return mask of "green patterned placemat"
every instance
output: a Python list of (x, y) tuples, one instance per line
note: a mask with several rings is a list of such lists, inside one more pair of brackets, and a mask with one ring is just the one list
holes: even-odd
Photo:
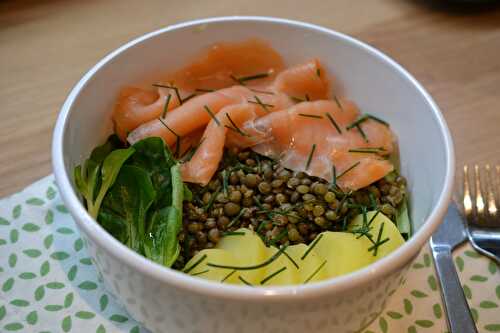
[[(48, 176), (19, 193), (0, 201), (0, 332), (94, 332), (98, 333), (113, 332), (149, 332), (130, 317), (104, 288), (86, 251), (72, 219), (60, 198), (52, 176)], [(393, 296), (383, 314), (372, 323), (363, 333), (446, 332), (447, 328), (438, 285), (428, 247), (425, 248), (410, 269), (405, 283)], [(455, 260), (468, 301), (480, 332), (500, 332), (500, 270), (497, 265), (473, 251), (468, 245), (457, 251)]]

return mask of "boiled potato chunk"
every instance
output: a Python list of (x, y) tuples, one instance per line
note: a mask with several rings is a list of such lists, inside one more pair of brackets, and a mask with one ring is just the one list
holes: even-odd
[[(270, 262), (269, 260), (280, 250), (274, 246), (267, 247), (255, 232), (244, 228), (237, 230), (236, 234), (224, 236), (214, 249), (205, 249), (192, 258), (187, 264), (185, 270), (200, 261), (195, 267), (189, 270), (188, 274), (211, 280), (235, 284), (249, 283), (254, 286), (290, 285), (306, 283), (323, 280), (355, 271), (365, 267), (393, 251), (403, 244), (404, 240), (394, 223), (381, 213), (368, 212), (366, 216), (366, 223), (370, 222), (368, 233), (372, 240), (359, 232), (364, 223), (362, 214), (358, 215), (350, 222), (347, 232), (322, 232), (310, 245), (300, 244), (288, 246), (283, 253)], [(377, 241), (382, 226), (379, 242), (385, 241), (377, 247), (377, 252), (373, 251), (373, 242)], [(229, 267), (213, 267), (214, 264)], [(246, 267), (252, 269), (241, 269)]]
[(314, 247), (314, 251), (322, 258), (327, 259), (326, 268), (328, 273), (328, 277), (333, 277), (349, 273), (362, 268), (373, 262), (374, 258), (368, 249), (372, 244), (365, 237), (357, 238), (353, 233), (339, 232), (324, 232), (317, 236), (323, 235)]
[[(197, 264), (193, 269), (188, 272), (189, 275), (216, 281), (222, 281), (233, 271), (229, 269), (212, 267), (206, 264), (211, 263), (223, 265), (229, 265), (234, 266), (239, 264), (238, 260), (228, 251), (220, 249), (205, 249), (196, 254), (185, 266), (187, 270), (200, 260), (206, 255), (206, 258)], [(239, 282), (237, 274), (233, 274), (224, 281), (226, 283), (237, 283)]]
[[(233, 254), (239, 264), (235, 266), (251, 266), (260, 264), (268, 259), (268, 255), (267, 248), (258, 235), (249, 229), (242, 228), (235, 231), (238, 233), (244, 233), (244, 235), (229, 235), (222, 238), (217, 244), (216, 248), (225, 250)], [(252, 270), (242, 270), (233, 275), (239, 276), (238, 275), (242, 276), (245, 280), (253, 284), (259, 283), (265, 273), (263, 269), (256, 269)]]

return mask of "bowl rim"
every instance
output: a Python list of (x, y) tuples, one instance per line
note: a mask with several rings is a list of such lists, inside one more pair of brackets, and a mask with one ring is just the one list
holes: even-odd
[[(126, 43), (105, 56), (84, 75), (69, 93), (58, 116), (54, 131), (52, 145), (52, 162), (55, 176), (62, 198), (78, 225), (90, 239), (114, 258), (141, 273), (155, 280), (186, 291), (226, 299), (244, 299), (250, 301), (282, 301), (312, 298), (333, 293), (345, 291), (354, 287), (363, 285), (372, 280), (380, 278), (389, 273), (408, 264), (411, 259), (415, 257), (442, 221), (451, 197), (455, 166), (454, 150), (451, 136), (443, 116), (433, 99), (414, 77), (395, 61), (380, 51), (369, 45), (345, 34), (310, 23), (280, 18), (260, 16), (225, 16), (192, 20), (165, 27), (138, 37)], [(88, 214), (73, 189), (64, 165), (64, 136), (67, 126), (67, 121), (74, 102), (80, 92), (100, 69), (126, 50), (142, 42), (161, 34), (176, 30), (207, 24), (242, 21), (260, 22), (294, 26), (308, 31), (325, 33), (352, 44), (378, 58), (392, 67), (420, 93), (429, 105), (444, 141), (446, 168), (445, 180), (437, 201), (431, 212), (420, 228), (405, 244), (389, 255), (357, 271), (337, 277), (305, 285), (276, 286), (253, 288), (248, 286), (228, 285), (193, 277), (178, 271), (157, 264), (131, 250), (108, 233)]]

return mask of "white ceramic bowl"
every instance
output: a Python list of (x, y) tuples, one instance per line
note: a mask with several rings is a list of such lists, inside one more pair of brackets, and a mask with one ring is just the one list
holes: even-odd
[[(454, 168), (454, 156), (451, 138), (444, 120), (434, 101), (415, 79), (390, 58), (373, 48), (348, 36), (311, 24), (274, 18), (254, 17), (223, 17), (187, 22), (159, 30), (135, 39), (105, 57), (81, 79), (68, 96), (58, 117), (53, 140), (53, 164), (55, 176), (63, 198), (87, 243), (88, 250), (108, 288), (136, 319), (155, 332), (354, 332), (365, 326), (381, 312), (388, 298), (401, 283), (406, 269), (442, 220), (450, 198)], [(73, 168), (88, 156), (93, 147), (103, 142), (112, 129), (111, 113), (118, 91), (122, 86), (139, 82), (182, 65), (201, 48), (217, 41), (239, 41), (251, 37), (261, 38), (272, 44), (284, 57), (288, 64), (294, 64), (312, 57), (318, 57), (335, 79), (336, 91), (355, 101), (363, 112), (373, 113), (390, 122), (399, 139), (403, 174), (409, 182), (412, 221), (416, 232), (410, 240), (395, 252), (372, 265), (347, 275), (321, 282), (307, 285), (259, 288), (225, 285), (192, 277), (158, 265), (133, 252), (112, 237), (89, 216), (77, 196), (71, 177)]]

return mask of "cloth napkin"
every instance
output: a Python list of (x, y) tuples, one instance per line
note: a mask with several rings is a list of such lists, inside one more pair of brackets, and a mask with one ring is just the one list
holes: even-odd
[[(133, 319), (104, 288), (88, 255), (73, 220), (59, 197), (53, 176), (48, 176), (33, 184), (22, 191), (0, 201), (0, 332), (34, 332), (38, 333), (73, 332), (125, 332), (130, 333), (149, 332)], [(363, 333), (448, 332), (447, 324), (429, 248), (425, 247), (412, 265), (402, 287), (392, 296), (384, 311)], [(500, 332), (500, 268), (492, 261), (476, 253), (468, 244), (456, 251), (455, 262), (462, 284), (479, 332)]]

